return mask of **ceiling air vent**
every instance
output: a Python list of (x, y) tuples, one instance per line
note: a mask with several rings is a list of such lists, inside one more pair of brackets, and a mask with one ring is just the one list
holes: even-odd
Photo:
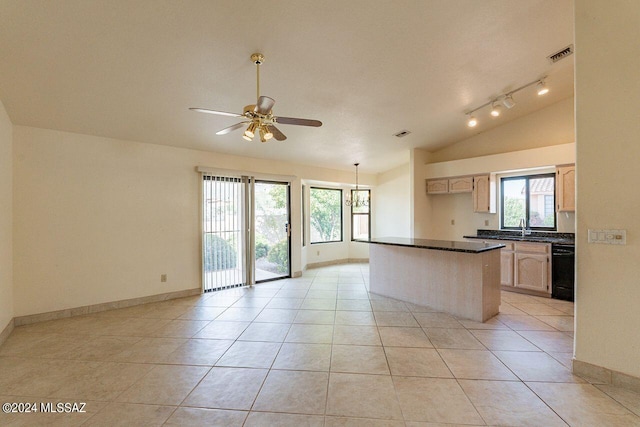
[(401, 138), (406, 136), (410, 134), (411, 132), (407, 130), (403, 130), (393, 135), (396, 137)]
[(573, 54), (573, 45), (569, 45), (561, 50), (552, 54), (547, 57), (551, 64), (555, 63), (572, 54)]

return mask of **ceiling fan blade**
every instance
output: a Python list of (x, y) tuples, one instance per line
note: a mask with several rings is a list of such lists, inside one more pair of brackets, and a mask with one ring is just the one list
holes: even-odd
[(244, 121), (246, 122), (240, 122), (216, 132), (216, 135), (224, 135), (229, 133), (244, 126), (245, 124), (250, 122)]
[(287, 138), (279, 129), (272, 125), (271, 126), (270, 124), (269, 129), (273, 135), (274, 138), (279, 141), (283, 141), (287, 139)]
[(264, 115), (268, 115), (276, 101), (271, 98), (266, 96), (260, 96), (255, 107), (255, 111), (260, 114)]
[(282, 117), (274, 117), (274, 122), (282, 124), (296, 125), (307, 126), (318, 127), (322, 126), (322, 122), (317, 120), (305, 119), (298, 118)]
[(217, 115), (220, 115), (234, 117), (243, 117), (241, 114), (225, 112), (201, 108), (200, 108), (193, 107), (188, 109), (190, 110), (205, 113)]

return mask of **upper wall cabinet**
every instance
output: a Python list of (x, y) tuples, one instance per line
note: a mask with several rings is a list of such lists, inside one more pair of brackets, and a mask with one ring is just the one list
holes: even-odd
[(427, 194), (444, 194), (467, 193), (472, 193), (473, 205), (474, 212), (481, 213), (496, 213), (496, 207), (495, 174), (485, 174), (483, 175), (430, 179), (426, 181)]
[(473, 177), (458, 177), (449, 179), (449, 184), (448, 188), (450, 193), (468, 193), (472, 192), (473, 188)]
[(495, 179), (493, 175), (485, 174), (487, 175), (478, 175), (473, 177), (473, 200), (474, 212), (481, 213), (496, 213), (496, 204), (495, 200), (496, 196), (495, 189)]
[(570, 212), (575, 211), (575, 165), (557, 166), (556, 184), (557, 210), (559, 212)]
[(434, 179), (432, 180), (427, 180), (427, 194), (445, 194), (449, 192), (449, 179)]
[(437, 194), (460, 193), (471, 193), (473, 188), (473, 177), (469, 176), (464, 177), (457, 177), (427, 180), (427, 194)]

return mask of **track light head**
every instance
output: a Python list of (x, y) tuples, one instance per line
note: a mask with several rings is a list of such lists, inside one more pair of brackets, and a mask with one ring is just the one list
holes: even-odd
[(469, 118), (467, 122), (467, 126), (472, 128), (476, 126), (478, 123), (477, 119), (474, 116), (470, 115), (469, 114)]
[(491, 116), (496, 117), (500, 116), (502, 110), (502, 106), (499, 104), (495, 102), (493, 102), (491, 112), (490, 111)]
[(547, 87), (545, 82), (542, 80), (538, 82), (538, 83), (536, 86), (537, 94), (540, 96), (547, 94), (549, 92), (549, 88)]
[(509, 109), (513, 108), (516, 104), (514, 100), (513, 99), (511, 94), (507, 94), (503, 100), (502, 101), (503, 105), (508, 109)]

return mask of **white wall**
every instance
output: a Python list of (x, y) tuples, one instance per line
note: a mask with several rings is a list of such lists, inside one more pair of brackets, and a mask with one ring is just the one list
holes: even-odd
[(410, 155), (410, 182), (411, 186), (410, 191), (411, 198), (410, 203), (410, 215), (411, 237), (418, 238), (431, 238), (431, 225), (430, 220), (431, 204), (431, 200), (426, 193), (426, 170), (425, 165), (431, 161), (431, 153), (425, 150), (419, 149), (412, 149)]
[[(338, 182), (352, 182), (353, 173), (274, 161), (248, 158), (19, 126), (13, 127), (14, 190), (14, 281), (15, 316), (25, 315), (199, 287), (200, 279), (199, 191), (200, 177), (194, 167), (202, 166), (249, 171), (259, 174), (296, 175), (292, 186), (292, 266), (294, 272), (302, 270), (301, 244), (300, 185), (301, 178)], [(361, 181), (365, 186), (374, 183), (375, 177), (361, 173)], [(159, 276), (165, 272), (169, 281), (161, 284)]]
[[(640, 194), (637, 188), (640, 177), (638, 162), (640, 158), (640, 96), (640, 80), (637, 75), (640, 65), (637, 43), (640, 38), (640, 2), (633, 0), (619, 1), (613, 4), (600, 0), (576, 0), (575, 4), (577, 187), (577, 278), (575, 356), (577, 360), (640, 377), (640, 283), (638, 277), (640, 273), (640, 222), (637, 217), (640, 210)], [(587, 244), (587, 229), (618, 228), (627, 230), (627, 246)]]
[(4, 105), (0, 101), (0, 333), (4, 329), (14, 316), (13, 277), (13, 224), (13, 185), (12, 130), (12, 124), (5, 110)]
[(377, 175), (377, 183), (372, 201), (373, 207), (372, 211), (374, 215), (372, 227), (372, 236), (377, 237), (385, 237), (389, 236), (402, 237), (411, 237), (411, 214), (410, 216), (411, 181), (410, 164), (406, 164)]

